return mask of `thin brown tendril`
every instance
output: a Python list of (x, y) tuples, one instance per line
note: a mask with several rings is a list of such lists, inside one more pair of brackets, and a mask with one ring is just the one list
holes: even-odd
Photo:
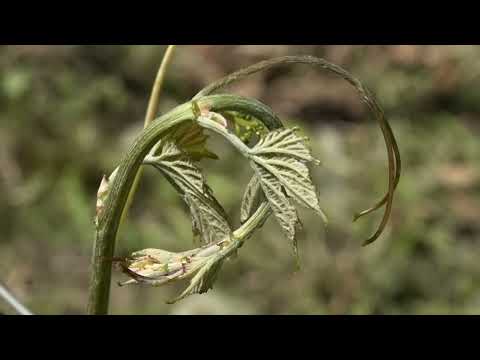
[(374, 234), (363, 243), (364, 246), (374, 242), (381, 234), (385, 228), (391, 213), (394, 192), (399, 182), (401, 171), (401, 162), (399, 150), (394, 135), (382, 109), (371, 92), (357, 79), (344, 69), (323, 59), (310, 56), (286, 56), (260, 62), (231, 74), (215, 82), (201, 90), (192, 100), (196, 100), (204, 96), (209, 95), (235, 82), (261, 71), (267, 70), (273, 67), (288, 64), (305, 64), (318, 66), (341, 77), (353, 86), (359, 94), (361, 99), (368, 107), (375, 117), (378, 122), (384, 138), (387, 150), (388, 158), (388, 190), (384, 197), (372, 207), (355, 215), (354, 220), (373, 212), (385, 205), (385, 210), (382, 220)]

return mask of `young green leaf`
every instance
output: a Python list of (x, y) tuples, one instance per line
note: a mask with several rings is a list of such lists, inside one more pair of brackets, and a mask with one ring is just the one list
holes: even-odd
[(191, 121), (177, 125), (163, 140), (170, 140), (176, 144), (179, 149), (185, 153), (194, 161), (198, 161), (203, 158), (218, 159), (217, 155), (207, 150), (206, 143), (208, 136), (203, 132), (203, 128), (196, 123)]
[(281, 185), (287, 195), (305, 207), (313, 210), (322, 217), (325, 223), (327, 219), (320, 207), (317, 193), (310, 176), (309, 170), (306, 163), (319, 161), (312, 157), (310, 151), (305, 144), (306, 138), (299, 137), (295, 132), (296, 128), (282, 129), (271, 132), (261, 139), (251, 152), (251, 158), (257, 167), (259, 166), (274, 177)]
[[(310, 176), (309, 170), (306, 163), (311, 162), (317, 162), (311, 155), (305, 144), (305, 138), (300, 137), (294, 132), (298, 129), (281, 129), (270, 132), (257, 143), (250, 151), (251, 165), (259, 180), (264, 193), (272, 209), (277, 220), (287, 237), (292, 243), (295, 255), (298, 259), (297, 244), (295, 234), (299, 219), (295, 207), (291, 204), (290, 197), (302, 205), (313, 210), (322, 217), (325, 223), (327, 222), (326, 216), (320, 208), (317, 193)], [(251, 184), (247, 190), (244, 217), (248, 212), (251, 201), (252, 193), (255, 183)]]
[(189, 207), (192, 218), (192, 228), (195, 239), (199, 238), (204, 243), (212, 243), (221, 240), (230, 235), (231, 229), (226, 217), (219, 212), (216, 208), (220, 206), (216, 200), (210, 194), (208, 196), (200, 196), (195, 193), (186, 193), (184, 199)]
[(188, 206), (191, 213), (193, 233), (195, 238), (200, 238), (201, 242), (210, 243), (222, 240), (231, 233), (231, 229), (226, 217), (225, 211), (212, 194), (211, 190), (207, 185), (199, 168), (193, 164), (185, 152), (181, 151), (177, 145), (170, 141), (162, 141), (153, 147), (149, 155), (144, 159), (144, 164), (152, 165), (160, 171), (182, 196)]
[(276, 177), (261, 166), (252, 161), (251, 165), (260, 180), (260, 183), (264, 193), (271, 207), (276, 218), (284, 233), (292, 243), (295, 255), (297, 255), (296, 230), (296, 225), (300, 222), (295, 208), (291, 203), (291, 202), (284, 192), (281, 184)]
[(254, 144), (261, 136), (266, 134), (268, 130), (261, 121), (250, 115), (237, 112), (233, 111), (222, 113), (223, 117), (228, 120), (229, 124), (231, 124), (232, 129), (236, 136), (244, 143), (250, 146)]

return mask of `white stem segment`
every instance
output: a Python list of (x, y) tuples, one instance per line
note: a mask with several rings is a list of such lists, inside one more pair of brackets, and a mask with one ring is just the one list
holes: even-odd
[(16, 299), (1, 283), (0, 285), (0, 298), (2, 298), (13, 308), (14, 308), (17, 313), (21, 315), (34, 315)]

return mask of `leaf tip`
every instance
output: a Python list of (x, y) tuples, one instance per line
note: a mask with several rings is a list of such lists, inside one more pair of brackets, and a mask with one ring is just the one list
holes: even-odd
[(371, 244), (377, 240), (378, 236), (374, 236), (364, 241), (361, 246), (364, 247), (365, 247)]
[(327, 215), (326, 215), (325, 211), (318, 207), (317, 212), (321, 218), (324, 224), (324, 227), (327, 228), (329, 224), (329, 220)]

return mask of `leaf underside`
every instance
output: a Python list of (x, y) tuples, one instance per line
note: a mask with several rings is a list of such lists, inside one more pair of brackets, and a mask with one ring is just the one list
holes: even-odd
[(212, 191), (208, 186), (200, 170), (190, 159), (185, 152), (181, 151), (175, 143), (162, 140), (161, 144), (157, 144), (154, 154), (147, 156), (145, 163), (152, 165), (164, 174), (167, 179), (181, 195), (189, 208), (192, 218), (192, 227), (194, 238), (199, 240), (204, 243), (210, 243), (220, 241), (231, 234), (231, 230), (230, 225), (226, 219), (225, 211), (215, 198)]
[[(321, 216), (326, 224), (327, 219), (320, 207), (317, 193), (311, 178), (307, 163), (318, 162), (312, 156), (305, 143), (306, 139), (296, 135), (297, 128), (273, 130), (262, 138), (251, 151), (251, 165), (260, 183), (262, 189), (270, 205), (279, 224), (287, 237), (292, 243), (295, 254), (297, 254), (297, 247), (295, 235), (295, 229), (299, 219), (295, 208), (291, 201), (291, 198), (301, 205), (314, 211)], [(245, 197), (245, 215), (250, 207), (251, 201), (250, 193), (255, 185), (254, 182)]]
[(209, 136), (204, 133), (204, 129), (195, 122), (189, 121), (178, 125), (165, 136), (163, 141), (171, 141), (175, 143), (180, 150), (187, 154), (190, 159), (197, 162), (203, 158), (218, 159), (217, 155), (209, 151), (206, 147), (206, 142)]

